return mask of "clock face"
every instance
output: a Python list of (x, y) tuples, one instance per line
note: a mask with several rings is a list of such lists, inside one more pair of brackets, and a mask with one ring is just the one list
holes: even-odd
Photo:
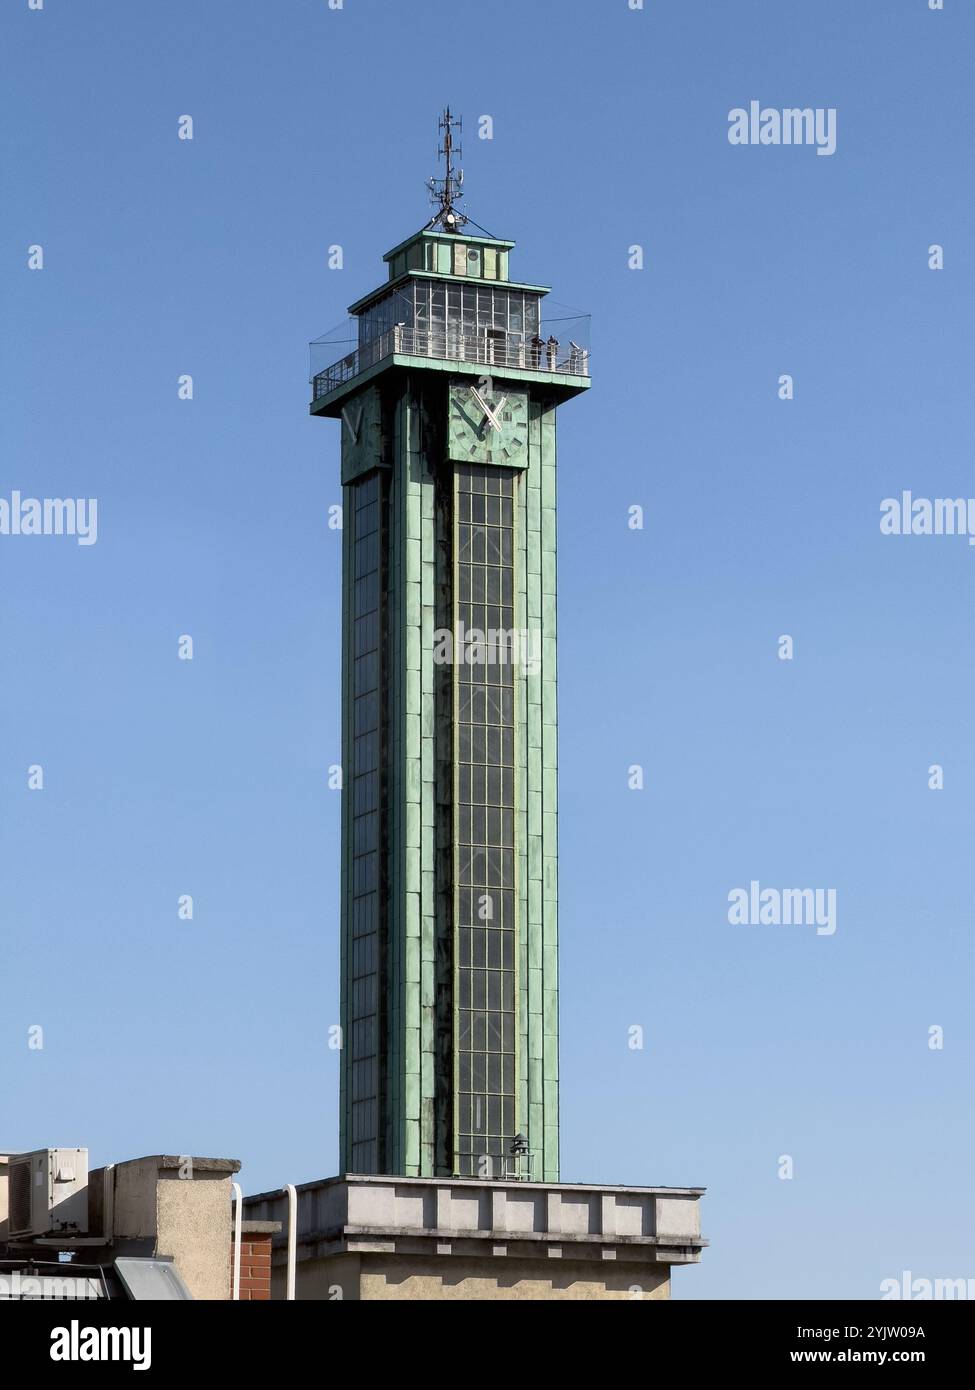
[(342, 409), (342, 481), (347, 482), (378, 465), (381, 460), (381, 418), (379, 392), (375, 386), (371, 386), (344, 401)]
[(450, 389), (449, 457), (456, 462), (476, 462), (523, 468), (528, 465), (528, 392), (510, 389), (500, 380), (487, 384), (482, 380), (467, 379), (453, 382)]

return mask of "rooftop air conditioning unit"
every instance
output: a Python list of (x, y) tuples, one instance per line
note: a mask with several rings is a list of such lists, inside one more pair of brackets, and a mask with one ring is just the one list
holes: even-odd
[(86, 1148), (54, 1148), (13, 1155), (8, 1157), (8, 1231), (11, 1238), (48, 1236), (57, 1234), (84, 1235), (88, 1228), (88, 1152)]

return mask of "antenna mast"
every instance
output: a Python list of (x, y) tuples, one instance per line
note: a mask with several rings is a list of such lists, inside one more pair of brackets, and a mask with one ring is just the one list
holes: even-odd
[[(443, 178), (431, 178), (427, 184), (432, 202), (438, 209), (428, 224), (429, 229), (438, 225), (448, 232), (457, 232), (469, 219), (458, 211), (455, 205), (463, 195), (461, 188), (463, 181), (463, 169), (454, 170), (453, 159), (455, 151), (453, 129), (462, 130), (462, 120), (453, 118), (449, 106), (444, 111), (438, 123), (438, 129), (442, 134), (437, 157), (445, 160), (445, 173)], [(455, 150), (458, 158), (462, 156), (462, 148), (458, 145)]]

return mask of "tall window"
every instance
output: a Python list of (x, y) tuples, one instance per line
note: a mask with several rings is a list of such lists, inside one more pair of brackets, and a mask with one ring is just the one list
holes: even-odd
[[(493, 467), (457, 467), (455, 497), (457, 541), (455, 620), (476, 643), (466, 648), (470, 661), (454, 663), (457, 710), (455, 826), (457, 911), (455, 933), (457, 995), (455, 1001), (455, 1050), (458, 1074), (455, 1103), (456, 1163), (460, 1175), (501, 1176), (501, 1161), (515, 1133), (516, 1062), (514, 760), (515, 685), (510, 636), (514, 629), (513, 515), (515, 476)], [(486, 638), (477, 661), (477, 633)], [(491, 633), (507, 635), (492, 644)]]
[(374, 1173), (379, 1167), (380, 935), (380, 768), (381, 764), (380, 693), (380, 475), (375, 472), (349, 488), (352, 497), (353, 551), (353, 765), (349, 794), (352, 798), (351, 939), (347, 943), (351, 989), (350, 1014), (351, 1040), (351, 1123), (353, 1171)]

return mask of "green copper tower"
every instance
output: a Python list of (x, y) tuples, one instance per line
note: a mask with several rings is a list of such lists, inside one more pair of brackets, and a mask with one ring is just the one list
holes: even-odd
[(468, 234), (452, 162), (453, 119), (443, 118), (446, 178), (430, 182), (438, 209), (429, 226), (387, 252), (388, 280), (349, 308), (354, 337), (345, 356), (314, 375), (311, 414), (340, 419), (343, 504), (343, 616), (342, 1011), (341, 1162), (345, 1172), (427, 1176), (559, 1178), (556, 602), (556, 414), (559, 404), (589, 387), (589, 358), (579, 325), (544, 315), (546, 288), (510, 279), (512, 242)]

